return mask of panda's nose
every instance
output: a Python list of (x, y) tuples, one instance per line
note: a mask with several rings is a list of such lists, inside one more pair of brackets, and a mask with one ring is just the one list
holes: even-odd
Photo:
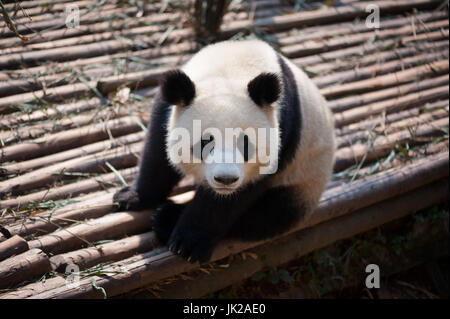
[(218, 175), (213, 177), (215, 181), (225, 185), (229, 185), (235, 183), (237, 180), (238, 182), (239, 177), (230, 175)]

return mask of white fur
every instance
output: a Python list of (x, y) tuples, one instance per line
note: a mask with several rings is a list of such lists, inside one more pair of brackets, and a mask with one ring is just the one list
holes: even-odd
[[(259, 107), (249, 97), (247, 86), (250, 81), (263, 72), (281, 74), (281, 70), (276, 52), (266, 43), (258, 40), (248, 40), (246, 41), (227, 41), (208, 46), (197, 53), (182, 69), (194, 83), (196, 88), (196, 96), (192, 104), (186, 108), (181, 106), (174, 106), (169, 120), (168, 131), (181, 127), (186, 128), (192, 133), (193, 119), (202, 119), (202, 128), (214, 127), (224, 132), (225, 128), (272, 128), (277, 130), (278, 143), (280, 138), (279, 129), (279, 106), (276, 102), (271, 106)], [(302, 118), (301, 142), (294, 159), (282, 172), (278, 172), (273, 180), (273, 186), (285, 185), (297, 187), (300, 196), (311, 207), (315, 207), (331, 175), (334, 161), (334, 140), (333, 119), (324, 99), (317, 88), (303, 71), (285, 59), (295, 76), (299, 93)], [(208, 182), (212, 188), (211, 175), (216, 168), (205, 164), (176, 164), (176, 167), (185, 174), (192, 174), (198, 183)], [(256, 162), (227, 168), (232, 171), (239, 170), (239, 186), (260, 178), (259, 171), (260, 163)], [(168, 149), (171, 144), (168, 138)]]

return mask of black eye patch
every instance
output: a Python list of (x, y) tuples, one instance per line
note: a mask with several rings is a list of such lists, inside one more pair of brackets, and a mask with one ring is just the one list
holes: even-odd
[(243, 134), (241, 134), (238, 139), (237, 143), (237, 147), (239, 151), (243, 156), (244, 157), (244, 161), (246, 162), (251, 158), (252, 158), (255, 152), (255, 148), (253, 144), (254, 143), (251, 143), (247, 135)]
[[(203, 152), (205, 151), (211, 153), (213, 152), (214, 148), (214, 143), (210, 143), (214, 141), (214, 136), (209, 134), (205, 134), (202, 138), (201, 140), (200, 140), (191, 148), (195, 157), (199, 159), (203, 160)], [(207, 147), (209, 149), (204, 149)]]

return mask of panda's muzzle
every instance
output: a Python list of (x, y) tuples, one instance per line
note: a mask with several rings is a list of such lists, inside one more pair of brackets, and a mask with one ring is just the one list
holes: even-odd
[(219, 183), (228, 186), (238, 181), (239, 180), (239, 176), (225, 175), (216, 175), (218, 176), (214, 176), (214, 180)]

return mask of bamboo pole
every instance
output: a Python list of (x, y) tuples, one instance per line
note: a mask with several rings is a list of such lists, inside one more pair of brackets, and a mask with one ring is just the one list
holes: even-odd
[(6, 175), (13, 174), (21, 174), (36, 169), (53, 164), (73, 159), (74, 158), (91, 154), (116, 148), (125, 145), (127, 145), (142, 141), (145, 135), (145, 132), (139, 132), (121, 136), (115, 139), (102, 141), (90, 144), (80, 147), (57, 153), (52, 154), (34, 159), (6, 165), (2, 165), (2, 174)]
[(0, 162), (16, 161), (34, 158), (70, 149), (103, 140), (112, 136), (117, 137), (137, 132), (142, 130), (139, 119), (131, 116), (132, 117), (124, 117), (117, 119), (110, 120), (104, 123), (98, 123), (53, 134), (49, 136), (36, 139), (29, 142), (8, 146), (1, 149), (0, 156)]
[(154, 69), (138, 72), (116, 75), (100, 79), (97, 83), (97, 89), (104, 94), (108, 93), (117, 89), (120, 85), (125, 85), (133, 87), (140, 86), (138, 87), (156, 86), (161, 75), (172, 68), (166, 66)]
[(58, 276), (51, 278), (47, 279), (44, 281), (40, 281), (33, 283), (28, 284), (22, 287), (7, 292), (0, 295), (0, 299), (24, 299), (32, 296), (40, 292), (53, 289), (64, 285), (68, 283), (63, 277)]
[(425, 104), (425, 105), (402, 111), (395, 113), (383, 114), (383, 113), (374, 118), (370, 118), (341, 127), (336, 130), (336, 136), (344, 136), (362, 130), (367, 129), (371, 129), (379, 125), (386, 125), (394, 122), (403, 120), (410, 117), (419, 116), (423, 112), (432, 112), (436, 110), (443, 109), (448, 109), (449, 103), (448, 99), (446, 100), (439, 100), (435, 102)]
[(110, 118), (115, 119), (125, 117), (125, 115), (129, 115), (129, 112), (118, 112), (112, 113), (111, 110), (106, 109), (106, 110), (87, 112), (69, 117), (65, 117), (58, 120), (42, 122), (34, 124), (30, 124), (22, 127), (16, 127), (6, 130), (0, 131), (0, 139), (4, 146), (20, 142), (25, 140), (36, 139), (46, 134), (52, 134), (63, 131), (84, 126), (101, 121), (106, 118)]
[(136, 254), (152, 250), (158, 245), (158, 244), (153, 231), (141, 234), (132, 236), (119, 240), (99, 245), (96, 247), (91, 247), (77, 250), (51, 257), (50, 260), (52, 267), (55, 271), (63, 272), (69, 264), (75, 264), (81, 270), (89, 268), (98, 264), (112, 261), (116, 261), (127, 258)]
[(369, 104), (387, 99), (397, 98), (412, 93), (446, 85), (450, 82), (448, 74), (439, 76), (410, 83), (368, 93), (345, 97), (338, 99), (328, 101), (328, 105), (333, 112), (340, 112), (363, 105)]
[[(363, 181), (346, 187), (345, 191), (337, 189), (327, 193), (312, 216), (310, 221), (294, 228), (289, 233), (324, 222), (386, 199), (394, 197), (448, 175), (448, 154), (440, 154), (430, 158), (391, 172), (385, 172), (368, 179), (371, 181)], [(32, 298), (88, 298), (101, 297), (96, 290), (92, 288), (91, 282), (94, 278), (98, 285), (106, 290), (108, 296), (112, 296), (125, 293), (134, 289), (149, 285), (153, 282), (184, 272), (194, 269), (195, 265), (190, 264), (179, 257), (169, 252), (147, 258), (130, 258), (134, 263), (127, 264), (127, 260), (122, 261), (115, 266), (125, 271), (106, 278), (96, 277), (81, 281), (80, 289), (68, 289), (64, 287), (57, 288), (37, 294)], [(213, 254), (212, 261), (224, 258), (230, 254), (254, 247), (262, 243), (222, 243)], [(393, 214), (384, 210), (380, 210), (385, 214)], [(327, 231), (328, 236), (334, 231)], [(314, 226), (311, 230), (318, 229)], [(114, 269), (113, 263), (110, 269)]]
[[(368, 4), (355, 2), (351, 4), (337, 7), (327, 7), (321, 10), (309, 11), (256, 20), (254, 21), (249, 20), (239, 21), (233, 23), (222, 27), (222, 31), (223, 37), (229, 37), (240, 32), (255, 28), (260, 28), (269, 31), (276, 31), (301, 27), (314, 24), (320, 24), (320, 25), (347, 20), (359, 17), (367, 17), (366, 6)], [(381, 14), (404, 12), (414, 9), (427, 9), (434, 8), (440, 5), (439, 1), (418, 0), (413, 2), (407, 1), (374, 1), (373, 4), (377, 5)]]
[[(55, 187), (6, 200), (2, 200), (0, 204), (0, 209), (20, 207), (28, 203), (37, 203), (45, 201), (64, 199), (65, 198), (72, 197), (107, 188), (121, 183), (121, 182), (116, 172), (113, 172), (104, 174), (72, 183), (57, 187)], [(126, 182), (130, 182), (135, 176), (138, 170), (137, 166), (117, 171)]]
[(414, 35), (407, 37), (403, 38), (401, 41), (403, 45), (406, 45), (412, 42), (425, 41), (435, 41), (442, 38), (442, 37), (447, 38), (448, 38), (449, 34), (449, 29), (444, 29), (446, 30), (441, 30), (419, 35)]
[[(57, 11), (62, 12), (64, 11), (67, 4), (61, 3), (53, 3), (47, 8), (41, 6), (37, 7), (36, 6), (30, 7), (26, 10), (27, 15), (31, 16), (40, 15), (44, 12), (48, 12), (51, 11), (52, 13), (59, 12)], [(79, 1), (73, 1), (72, 3), (77, 6), (81, 8), (88, 7), (86, 6), (92, 5), (92, 2), (88, 0), (83, 0)]]
[(447, 86), (443, 86), (435, 88), (427, 90), (392, 99), (390, 99), (358, 107), (334, 114), (335, 120), (335, 124), (337, 128), (354, 123), (367, 118), (372, 115), (382, 114), (382, 112), (391, 113), (397, 112), (406, 109), (408, 109), (431, 102), (442, 99), (447, 99), (449, 95)]
[[(69, 70), (76, 67), (80, 67), (97, 64), (109, 64), (113, 63), (115, 59), (125, 59), (126, 61), (131, 60), (136, 57), (151, 60), (158, 64), (163, 63), (166, 61), (173, 61), (176, 65), (176, 59), (180, 61), (184, 56), (188, 57), (190, 53), (197, 51), (200, 47), (195, 42), (189, 41), (185, 41), (177, 44), (172, 44), (165, 46), (123, 53), (124, 52), (84, 59), (79, 59), (72, 61), (62, 62), (54, 64), (54, 69), (59, 70)], [(48, 66), (37, 66), (35, 67), (27, 68), (26, 71), (22, 70), (17, 70), (11, 71), (11, 74), (16, 75), (26, 75), (29, 73), (43, 73), (47, 71)]]
[[(45, 0), (32, 0), (28, 1), (21, 1), (20, 6), (25, 9), (26, 8), (32, 8), (40, 6), (47, 3), (47, 1)], [(8, 8), (8, 11), (12, 11), (16, 7), (16, 3), (13, 2), (13, 3), (6, 4), (6, 2), (4, 5), (7, 10)], [(54, 3), (63, 3), (70, 2), (69, 0), (55, 0)]]
[(285, 46), (280, 49), (288, 58), (295, 58), (319, 53), (343, 48), (363, 43), (371, 39), (375, 38), (382, 40), (392, 38), (399, 36), (408, 36), (415, 32), (420, 33), (438, 30), (441, 28), (448, 27), (448, 21), (447, 19), (439, 21), (427, 23), (423, 28), (417, 28), (412, 25), (407, 25), (396, 29), (378, 30), (373, 32), (352, 34), (338, 38), (326, 39), (321, 38)]
[(15, 235), (14, 236), (0, 243), (0, 262), (12, 256), (20, 254), (28, 250), (29, 249), (28, 244), (22, 237)]
[(57, 254), (67, 252), (85, 246), (99, 246), (93, 244), (97, 241), (119, 238), (125, 235), (131, 235), (145, 232), (150, 230), (151, 224), (151, 213), (143, 211), (141, 212), (124, 212), (108, 214), (102, 217), (86, 221), (82, 223), (59, 230), (47, 235), (42, 236), (37, 239), (28, 241), (30, 248), (38, 248), (47, 253)]
[(380, 128), (373, 127), (369, 129), (362, 127), (360, 131), (346, 135), (342, 136), (338, 136), (336, 139), (336, 144), (337, 148), (341, 148), (351, 146), (358, 142), (364, 142), (370, 139), (374, 135), (385, 134), (383, 135), (395, 133), (400, 130), (404, 130), (406, 128), (410, 131), (415, 129), (422, 124), (439, 120), (445, 117), (450, 116), (448, 110), (439, 109), (433, 112), (423, 114), (407, 118), (393, 123), (387, 127), (383, 126)]
[[(16, 234), (22, 236), (33, 235), (43, 235), (55, 230), (59, 227), (69, 225), (77, 221), (93, 218), (98, 218), (103, 216), (110, 212), (115, 207), (112, 198), (114, 193), (119, 188), (112, 188), (105, 191), (92, 193), (91, 194), (75, 198), (76, 203), (52, 210), (39, 213), (27, 218), (27, 220), (15, 225), (6, 227), (11, 234)], [(194, 187), (192, 178), (185, 178), (178, 184), (171, 194), (171, 199), (179, 202), (183, 202), (191, 198)]]
[[(400, 57), (405, 58), (413, 56), (424, 52), (424, 50), (420, 49), (415, 46), (409, 46), (407, 47), (397, 48), (387, 51), (382, 51), (375, 54), (355, 58), (355, 56), (346, 57), (328, 62), (320, 63), (303, 67), (307, 73), (313, 74), (326, 75), (335, 72), (339, 72), (347, 69), (364, 67), (375, 64), (385, 63), (399, 58)], [(422, 46), (423, 49), (425, 47), (425, 52), (444, 52), (450, 46), (447, 40), (428, 43), (428, 46)]]
[(50, 60), (55, 61), (65, 61), (80, 58), (84, 58), (107, 54), (115, 53), (119, 51), (132, 49), (134, 45), (132, 40), (114, 40), (104, 41), (100, 43), (95, 43), (71, 46), (70, 47), (41, 50), (36, 52), (31, 51), (20, 53), (16, 53), (5, 56), (0, 56), (0, 68), (12, 68), (20, 66), (21, 63), (32, 64), (41, 61), (46, 61)]
[(365, 80), (328, 87), (321, 90), (321, 93), (327, 98), (331, 98), (348, 94), (358, 94), (373, 90), (377, 90), (395, 85), (399, 85), (420, 79), (425, 77), (448, 74), (449, 67), (449, 63), (448, 59), (435, 62), (425, 65), (408, 69), (401, 71)]
[[(393, 158), (392, 161), (384, 162), (379, 163), (375, 168), (374, 165), (360, 168), (356, 168), (347, 174), (343, 174), (329, 183), (329, 186), (334, 187), (342, 186), (346, 184), (351, 183), (356, 179), (363, 179), (370, 175), (391, 169), (398, 168), (403, 166), (410, 161), (406, 158), (401, 156)], [(448, 152), (449, 146), (448, 140), (443, 142), (435, 143), (430, 143), (418, 148), (412, 150), (408, 150), (407, 153), (410, 158), (423, 158), (427, 156), (430, 156), (441, 153)]]
[(96, 82), (90, 82), (84, 83), (75, 83), (47, 89), (48, 90), (40, 90), (33, 92), (14, 95), (9, 96), (0, 98), (0, 114), (10, 113), (18, 110), (17, 104), (28, 102), (30, 101), (43, 100), (49, 102), (53, 102), (62, 101), (74, 97), (78, 97), (85, 94), (89, 93), (94, 86), (95, 89)]
[[(113, 17), (117, 19), (129, 14), (135, 14), (138, 12), (139, 8), (135, 6), (128, 8), (119, 8), (115, 5), (107, 5), (95, 8), (94, 10), (88, 9), (83, 9), (79, 10), (80, 16), (80, 25), (88, 24), (98, 22), (104, 22), (109, 16), (113, 15)], [(43, 15), (43, 19), (36, 19), (36, 22), (30, 22), (28, 17), (24, 17), (23, 20), (19, 20), (16, 22), (20, 23), (24, 22), (24, 25), (17, 25), (17, 32), (27, 34), (31, 32), (42, 31), (48, 29), (64, 27), (66, 18), (65, 16), (60, 17), (56, 15), (53, 19), (49, 19)], [(0, 33), (5, 37), (9, 37), (14, 36), (14, 33), (6, 27), (0, 28)], [(153, 11), (154, 8), (145, 6), (143, 7)]]
[(79, 113), (91, 110), (97, 106), (101, 105), (103, 103), (99, 98), (95, 97), (88, 100), (84, 100), (72, 102), (54, 106), (45, 110), (36, 110), (31, 113), (27, 114), (15, 114), (3, 115), (2, 113), (2, 118), (0, 118), (0, 129), (10, 128), (19, 124), (33, 122), (48, 119), (56, 116), (59, 114), (66, 114)]
[[(320, 41), (336, 36), (342, 37), (346, 35), (353, 35), (361, 33), (363, 34), (373, 32), (373, 29), (367, 27), (366, 22), (352, 22), (354, 21), (335, 24), (331, 30), (328, 26), (312, 26), (298, 31), (293, 35), (289, 35), (285, 37), (278, 37), (279, 33), (275, 34), (278, 45), (283, 46), (295, 45), (304, 42), (316, 39)], [(384, 19), (380, 21), (380, 27), (377, 31), (384, 31), (388, 29), (402, 28), (402, 30), (408, 29), (408, 25), (416, 24), (420, 21), (418, 28), (422, 27), (427, 23), (448, 17), (447, 16), (446, 12), (426, 12), (422, 13), (417, 13), (407, 17), (401, 15)]]
[[(78, 38), (87, 34), (97, 34), (108, 31), (134, 28), (140, 25), (151, 25), (157, 23), (161, 24), (170, 22), (174, 22), (181, 17), (179, 13), (161, 13), (163, 14), (145, 16), (138, 19), (116, 20), (109, 22), (102, 22), (85, 25), (81, 25), (77, 28), (50, 30), (40, 32), (40, 37), (34, 37), (30, 39), (19, 48), (20, 42), (13, 38), (0, 39), (0, 48), (4, 48), (1, 52), (9, 53), (16, 52), (20, 52), (20, 50), (35, 49), (43, 49), (55, 47), (55, 41), (69, 37), (74, 38)], [(164, 29), (156, 25), (152, 25), (155, 29), (146, 30), (151, 32), (159, 32)], [(7, 51), (13, 48), (16, 50)], [(48, 43), (52, 45), (46, 45), (45, 43)]]
[(356, 70), (349, 70), (328, 75), (313, 79), (313, 80), (319, 88), (322, 88), (333, 85), (337, 83), (341, 84), (349, 82), (359, 81), (373, 77), (401, 70), (405, 68), (410, 68), (415, 67), (419, 64), (427, 64), (433, 62), (448, 61), (448, 52), (444, 51), (428, 54), (422, 54), (402, 59), (390, 61), (382, 64), (376, 64), (371, 66), (360, 68)]
[[(164, 34), (157, 34), (149, 36), (141, 36), (137, 41), (125, 38), (117, 40), (109, 40), (91, 43), (46, 49), (35, 51), (30, 51), (0, 56), (0, 67), (7, 68), (15, 68), (22, 64), (30, 65), (42, 61), (52, 60), (53, 61), (66, 61), (81, 58), (85, 58), (108, 54), (116, 53), (120, 51), (135, 50), (144, 45), (150, 46), (155, 44)], [(192, 37), (192, 30), (188, 29), (179, 29), (173, 31), (165, 37), (165, 41), (169, 42), (180, 37), (185, 38)]]
[[(129, 37), (138, 36), (142, 34), (151, 34), (153, 38), (160, 38), (167, 29), (161, 25), (150, 25), (148, 26), (141, 26), (128, 29), (125, 26), (124, 29), (116, 31), (94, 32), (91, 34), (81, 35), (77, 37), (73, 37), (44, 42), (40, 43), (30, 44), (23, 47), (17, 47), (0, 50), (0, 55), (19, 53), (23, 53), (29, 51), (46, 50), (58, 48), (69, 47), (77, 45), (93, 43), (99, 43), (103, 41), (107, 41), (116, 39), (119, 37)], [(169, 37), (168, 40), (174, 39)]]
[(386, 136), (377, 136), (371, 143), (363, 144), (357, 144), (339, 149), (336, 153), (336, 161), (334, 167), (334, 171), (340, 171), (344, 169), (359, 164), (362, 160), (366, 163), (382, 157), (388, 155), (396, 145), (403, 145), (407, 143), (411, 145), (427, 142), (427, 137), (436, 136), (441, 136), (445, 134), (445, 128), (448, 129), (449, 123), (448, 117), (446, 117), (432, 122), (420, 125), (413, 130), (406, 129)]
[(26, 221), (7, 227), (8, 230), (13, 234), (24, 236), (32, 235), (39, 236), (44, 235), (56, 230), (60, 227), (64, 227), (78, 221), (94, 218), (98, 218), (110, 213), (114, 206), (112, 200), (114, 192), (119, 188), (113, 188), (106, 191), (96, 192), (76, 198), (76, 202), (65, 206), (61, 208), (57, 208), (53, 211), (47, 211), (39, 213), (26, 219)]
[[(28, 78), (24, 79), (14, 79), (8, 78), (6, 82), (0, 82), (0, 98), (13, 95), (17, 95), (16, 98), (20, 100), (20, 94), (23, 94), (27, 92), (51, 88), (55, 88), (59, 86), (67, 85), (75, 80), (79, 81), (78, 74), (71, 71), (55, 74), (51, 74), (40, 76), (29, 76), (30, 73), (27, 74)], [(82, 70), (83, 76), (90, 78), (98, 78), (112, 74), (116, 70), (111, 66), (106, 66), (106, 67), (84, 70)], [(58, 98), (52, 98), (57, 101), (58, 101)]]
[(49, 259), (46, 254), (39, 249), (30, 249), (30, 250), (16, 256), (0, 262), (0, 288), (10, 288), (24, 281), (43, 275), (51, 270)]
[(42, 186), (54, 181), (66, 179), (70, 179), (82, 172), (83, 174), (90, 173), (99, 173), (111, 170), (106, 163), (113, 167), (119, 169), (133, 166), (137, 164), (137, 157), (136, 153), (140, 152), (142, 145), (141, 141), (129, 145), (125, 145), (118, 148), (73, 159), (65, 162), (59, 163), (46, 167), (0, 182), (0, 198), (9, 193), (18, 194), (22, 193), (27, 190)]

